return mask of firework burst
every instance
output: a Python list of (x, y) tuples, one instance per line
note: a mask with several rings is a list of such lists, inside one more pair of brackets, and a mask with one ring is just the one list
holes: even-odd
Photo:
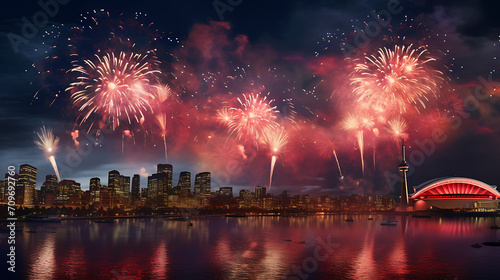
[(107, 53), (103, 55), (95, 55), (96, 61), (84, 60), (84, 65), (77, 65), (69, 71), (79, 73), (75, 82), (71, 83), (67, 90), (71, 92), (71, 99), (74, 106), (80, 113), (80, 124), (89, 121), (93, 115), (100, 116), (104, 120), (109, 119), (112, 123), (114, 128), (120, 125), (120, 121), (123, 120), (130, 124), (134, 122), (139, 123), (141, 119), (145, 118), (146, 112), (152, 112), (152, 102), (156, 97), (150, 93), (151, 86), (160, 70), (155, 70), (156, 60), (146, 55), (131, 53), (120, 52), (119, 54), (111, 53)]
[(408, 127), (407, 123), (404, 118), (400, 117), (389, 120), (387, 123), (387, 127), (386, 128), (388, 132), (393, 139), (396, 143), (398, 148), (400, 145), (400, 140), (408, 137), (408, 135), (406, 132)]
[(443, 80), (443, 73), (432, 68), (431, 65), (436, 59), (430, 56), (426, 48), (422, 47), (414, 49), (412, 45), (406, 46), (401, 46), (397, 45), (392, 49), (382, 48), (378, 50), (377, 55), (366, 56), (363, 61), (355, 65), (354, 70), (351, 74), (351, 83), (358, 98), (358, 102), (365, 102), (373, 106), (383, 107), (389, 110), (395, 109), (402, 113), (406, 112), (410, 106), (419, 112), (420, 108), (427, 108), (427, 102), (431, 96), (436, 96), (439, 89), (439, 85)]
[(238, 139), (252, 140), (255, 144), (260, 140), (264, 140), (269, 133), (278, 126), (277, 119), (277, 112), (276, 107), (271, 105), (268, 101), (266, 97), (262, 98), (257, 94), (250, 94), (248, 95), (244, 94), (243, 99), (239, 98), (237, 99), (239, 103), (239, 108), (230, 108), (229, 112), (231, 116), (228, 126), (231, 134), (235, 134)]

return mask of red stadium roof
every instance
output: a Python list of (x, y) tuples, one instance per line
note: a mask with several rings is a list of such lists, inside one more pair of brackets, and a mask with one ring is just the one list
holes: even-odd
[(436, 199), (449, 198), (454, 199), (461, 198), (459, 199), (468, 198), (475, 199), (479, 198), (492, 199), (500, 199), (500, 192), (496, 191), (496, 186), (491, 186), (480, 181), (468, 178), (454, 177), (449, 177), (447, 178), (440, 178), (431, 180), (416, 187), (416, 192), (412, 194), (410, 198), (415, 199), (419, 198), (432, 199)]

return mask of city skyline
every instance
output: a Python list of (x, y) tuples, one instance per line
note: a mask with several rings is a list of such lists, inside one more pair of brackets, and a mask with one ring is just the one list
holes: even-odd
[[(122, 12), (116, 5), (90, 2), (88, 8), (73, 2), (61, 5), (58, 13), (34, 37), (14, 48), (9, 38), (1, 57), (6, 86), (2, 96), (13, 101), (12, 105), (2, 105), (3, 115), (0, 122), (4, 130), (0, 160), (6, 166), (28, 162), (37, 167), (40, 174), (53, 174), (51, 160), (32, 143), (43, 126), (50, 128), (59, 140), (59, 149), (52, 152), (62, 177), (74, 179), (87, 188), (89, 178), (96, 176), (104, 180), (106, 170), (116, 169), (127, 175), (140, 174), (141, 185), (147, 184), (147, 175), (155, 172), (153, 163), (166, 161), (195, 174), (210, 169), (214, 183), (242, 188), (257, 185), (299, 192), (336, 195), (381, 193), (394, 196), (399, 192), (398, 171), (393, 165), (400, 162), (397, 136), (406, 136), (409, 167), (408, 184), (410, 188), (430, 179), (443, 176), (461, 176), (480, 179), (491, 184), (499, 184), (500, 177), (488, 169), (500, 156), (496, 148), (500, 129), (495, 112), (498, 105), (498, 52), (499, 44), (497, 19), (490, 14), (489, 4), (460, 2), (425, 5), (419, 3), (382, 1), (341, 4), (293, 1), (291, 5), (267, 4), (261, 24), (248, 24), (246, 10), (259, 7), (257, 3), (247, 3), (231, 12), (226, 12), (224, 21), (211, 3), (200, 3), (201, 10), (184, 18), (178, 13), (166, 18), (148, 5), (129, 7)], [(131, 50), (125, 45), (107, 43), (110, 32), (117, 41), (126, 38), (140, 42), (134, 51), (143, 58), (136, 63), (150, 63), (155, 69), (143, 74), (160, 82), (152, 87), (162, 101), (149, 103), (122, 114), (103, 114), (109, 107), (98, 105), (94, 114), (84, 116), (72, 73), (79, 70), (57, 52), (67, 51), (78, 56), (78, 65), (84, 66), (93, 59), (115, 58), (118, 63), (121, 52)], [(430, 93), (421, 88), (419, 94), (408, 99), (374, 101), (373, 91), (362, 87), (363, 57), (352, 50), (361, 50), (368, 56), (378, 56), (384, 47), (383, 55), (400, 55), (414, 50), (431, 59), (420, 65), (421, 82), (432, 88), (444, 88)], [(22, 34), (22, 17), (34, 14), (41, 8), (35, 4), (27, 9), (12, 4), (7, 34)], [(259, 130), (243, 124), (246, 105), (260, 109), (261, 117), (268, 117)], [(399, 118), (380, 112), (379, 104), (395, 105)], [(181, 3), (162, 4), (167, 10), (192, 11), (191, 7)], [(115, 33), (117, 21), (129, 23), (130, 33)], [(361, 103), (377, 112), (368, 117), (359, 115)], [(95, 37), (89, 28), (101, 21), (104, 30)], [(302, 24), (301, 8), (317, 20)], [(373, 14), (391, 15), (389, 28)], [(136, 24), (152, 23), (156, 29), (145, 32)], [(379, 32), (366, 31), (365, 24), (378, 25)], [(143, 56), (153, 49), (158, 50), (151, 61)], [(275, 17), (282, 19), (282, 24), (269, 28)], [(66, 49), (69, 37), (76, 49)], [(467, 13), (472, 9), (488, 16)], [(17, 82), (7, 78), (15, 72)], [(106, 53), (93, 47), (103, 45)], [(96, 39), (90, 45), (84, 38)], [(203, 48), (210, 42), (214, 42), (211, 48)], [(166, 107), (157, 109), (158, 102)], [(159, 114), (149, 115), (151, 109)]]

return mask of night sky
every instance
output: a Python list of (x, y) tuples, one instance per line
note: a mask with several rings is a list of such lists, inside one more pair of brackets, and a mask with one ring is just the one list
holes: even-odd
[[(78, 50), (80, 60), (91, 58), (96, 51), (121, 51), (125, 49), (98, 30), (113, 30), (117, 37), (127, 37), (138, 44), (133, 48), (137, 52), (155, 48), (164, 73), (161, 78), (179, 95), (175, 114), (179, 116), (171, 127), (168, 142), (169, 163), (174, 164), (174, 185), (180, 171), (212, 171), (212, 189), (225, 186), (253, 189), (257, 185), (268, 186), (270, 154), (265, 147), (237, 139), (215, 120), (216, 111), (223, 105), (236, 106), (236, 98), (253, 91), (267, 96), (279, 112), (279, 119), (290, 117), (288, 99), (294, 104), (295, 120), (302, 127), (299, 132), (289, 132), (289, 142), (277, 158), (271, 192), (278, 193), (286, 189), (295, 194), (374, 194), (397, 195), (399, 185), (394, 179), (400, 159), (400, 148), (389, 137), (365, 137), (366, 175), (361, 174), (358, 146), (353, 136), (340, 128), (339, 123), (346, 113), (357, 110), (348, 79), (353, 60), (340, 49), (342, 42), (355, 45), (357, 28), (362, 29), (375, 19), (372, 13), (388, 9), (388, 3), (401, 8), (401, 12), (392, 14), (389, 25), (373, 36), (361, 52), (374, 55), (379, 47), (390, 47), (397, 43), (426, 47), (437, 60), (435, 66), (446, 75), (446, 83), (456, 94), (464, 107), (451, 123), (444, 124), (440, 134), (447, 139), (437, 144), (430, 134), (420, 133), (425, 112), (408, 120), (409, 133), (407, 154), (410, 158), (409, 186), (416, 186), (435, 177), (456, 176), (470, 177), (492, 185), (500, 185), (500, 176), (498, 171), (500, 122), (500, 31), (499, 4), (492, 1), (401, 1), (399, 5), (384, 1), (228, 1), (237, 5), (224, 12), (215, 8), (213, 1), (72, 1), (59, 6), (59, 11), (30, 38), (24, 38), (16, 53), (7, 34), (22, 35), (23, 17), (30, 19), (43, 9), (33, 1), (12, 1), (2, 9), (0, 61), (0, 99), (0, 160), (5, 171), (9, 165), (30, 164), (38, 168), (37, 189), (43, 183), (45, 175), (54, 173), (46, 157), (32, 141), (43, 125), (51, 128), (60, 139), (59, 148), (55, 155), (62, 178), (77, 180), (86, 191), (91, 177), (100, 177), (103, 184), (107, 184), (107, 173), (115, 168), (125, 175), (155, 173), (155, 165), (165, 162), (162, 139), (154, 125), (128, 124), (103, 133), (98, 144), (84, 133), (89, 127), (88, 123), (80, 124), (78, 112), (71, 104), (70, 92), (65, 90), (73, 80), (67, 46), (69, 37)], [(331, 134), (337, 143), (336, 151), (345, 178), (340, 180), (335, 158), (322, 158), (314, 145), (320, 135)], [(153, 23), (154, 29), (117, 32), (115, 24), (121, 20), (125, 26)], [(79, 129), (80, 155), (76, 149), (70, 133)], [(90, 31), (81, 27), (95, 25), (90, 16), (98, 17), (100, 26)], [(237, 152), (220, 146), (229, 142), (235, 145)], [(123, 136), (125, 128), (133, 132), (133, 137)], [(372, 161), (374, 144), (376, 155), (375, 168)], [(146, 187), (147, 178), (142, 176), (141, 186)], [(155, 36), (160, 39), (149, 42)]]

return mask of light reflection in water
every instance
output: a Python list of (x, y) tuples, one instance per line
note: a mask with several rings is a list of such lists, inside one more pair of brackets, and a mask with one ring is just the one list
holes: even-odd
[[(498, 253), (497, 248), (471, 248), (470, 244), (492, 241), (498, 237), (488, 228), (494, 220), (486, 218), (442, 218), (420, 219), (409, 217), (398, 217), (399, 225), (395, 227), (380, 226), (380, 221), (389, 217), (373, 215), (374, 221), (367, 220), (367, 216), (359, 215), (354, 217), (355, 222), (345, 222), (346, 216), (331, 216), (289, 217), (252, 217), (242, 218), (208, 217), (192, 218), (193, 226), (189, 227), (183, 222), (160, 219), (140, 219), (118, 220), (113, 224), (99, 224), (89, 221), (63, 221), (52, 234), (44, 225), (29, 225), (27, 229), (36, 230), (36, 233), (24, 233), (19, 236), (19, 263), (26, 263), (23, 273), (25, 279), (71, 279), (76, 275), (89, 279), (110, 279), (122, 273), (132, 277), (151, 279), (277, 279), (288, 271), (290, 277), (298, 276), (292, 271), (294, 266), (301, 268), (304, 259), (314, 257), (314, 249), (319, 245), (318, 238), (340, 244), (325, 261), (318, 261), (318, 269), (308, 274), (309, 279), (430, 279), (473, 278), (488, 279), (490, 275), (494, 275)], [(469, 261), (463, 262), (464, 255), (471, 256)]]
[(44, 240), (40, 241), (37, 247), (37, 250), (32, 251), (30, 255), (31, 265), (28, 274), (31, 279), (52, 279), (57, 265), (55, 257), (56, 234), (47, 234)]

